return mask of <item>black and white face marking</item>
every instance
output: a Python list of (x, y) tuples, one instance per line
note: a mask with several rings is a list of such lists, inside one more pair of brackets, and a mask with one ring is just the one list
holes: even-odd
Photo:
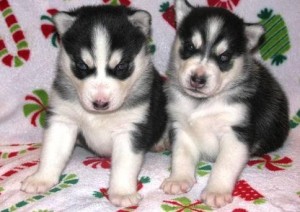
[(249, 27), (246, 26), (242, 19), (226, 10), (218, 8), (207, 8), (203, 7), (192, 8), (189, 4), (185, 5), (185, 1), (176, 1), (176, 9), (178, 25), (178, 30), (175, 45), (174, 66), (176, 70), (176, 76), (186, 93), (190, 95), (198, 98), (211, 96), (221, 92), (235, 79), (237, 79), (241, 73), (244, 62), (243, 56), (251, 50), (257, 43), (263, 32), (262, 27), (257, 25), (250, 29), (251, 33), (248, 32)]
[(147, 38), (150, 28), (150, 17), (148, 13), (143, 11), (136, 11), (123, 7), (101, 6), (103, 7), (84, 7), (71, 13), (58, 13), (54, 19), (59, 32), (62, 38), (62, 46), (61, 55), (59, 61), (60, 68), (68, 75), (76, 88), (79, 99), (85, 109), (96, 112), (109, 112), (118, 109), (124, 102), (129, 94), (134, 83), (147, 68), (150, 59), (146, 50)]

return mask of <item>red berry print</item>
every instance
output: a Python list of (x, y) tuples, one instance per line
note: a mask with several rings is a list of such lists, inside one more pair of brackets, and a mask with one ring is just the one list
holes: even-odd
[(131, 1), (129, 0), (103, 0), (104, 3), (107, 4), (115, 6), (120, 5), (122, 5), (128, 7), (131, 3)]
[(293, 160), (287, 157), (280, 157), (279, 155), (275, 155), (273, 158), (269, 155), (266, 154), (259, 158), (252, 160), (251, 159), (248, 163), (249, 166), (255, 166), (259, 169), (263, 169), (264, 167), (269, 170), (272, 171), (280, 171), (284, 170), (289, 167), (291, 167)]
[(263, 195), (262, 195), (257, 191), (250, 186), (245, 180), (242, 180), (238, 181), (235, 188), (233, 192), (233, 196), (237, 196), (245, 200), (246, 201), (250, 201), (254, 203), (255, 204), (261, 204), (266, 202)]
[(164, 2), (164, 3), (160, 5), (160, 9), (159, 11), (163, 13), (162, 15), (165, 20), (175, 29), (176, 28), (175, 15), (174, 5), (170, 5), (170, 3), (168, 2)]
[(53, 8), (47, 10), (47, 15), (42, 15), (41, 18), (42, 22), (43, 22), (41, 26), (41, 30), (45, 38), (47, 38), (51, 37), (51, 42), (54, 47), (58, 47), (59, 41), (59, 36), (54, 25), (53, 19), (52, 19), (55, 14), (59, 12), (57, 9)]
[(87, 157), (86, 160), (83, 161), (83, 164), (86, 166), (90, 166), (94, 169), (101, 168), (106, 169), (110, 169), (111, 165), (111, 159), (109, 158), (93, 157)]
[(221, 7), (229, 10), (233, 10), (239, 3), (240, 0), (209, 0), (207, 1), (209, 6), (217, 7)]

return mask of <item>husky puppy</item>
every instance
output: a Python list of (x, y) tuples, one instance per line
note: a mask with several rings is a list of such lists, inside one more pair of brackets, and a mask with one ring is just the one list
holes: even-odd
[(125, 207), (138, 204), (141, 198), (136, 189), (138, 173), (142, 164), (145, 152), (159, 142), (165, 130), (167, 115), (165, 107), (166, 99), (162, 87), (163, 82), (151, 63), (151, 56), (146, 44), (150, 35), (151, 19), (149, 12), (118, 6), (90, 6), (67, 12), (61, 12), (54, 16), (54, 21), (61, 38), (61, 46), (58, 61), (58, 68), (52, 91), (47, 120), (48, 125), (44, 133), (44, 140), (40, 164), (37, 172), (23, 181), (21, 189), (27, 192), (45, 192), (58, 183), (59, 178), (69, 158), (78, 137), (83, 138), (90, 149), (102, 156), (112, 156), (112, 165), (109, 189), (109, 199), (114, 205)]
[(238, 177), (250, 156), (258, 156), (281, 147), (288, 135), (288, 105), (286, 97), (278, 82), (273, 78), (266, 68), (253, 58), (253, 51), (257, 46), (265, 30), (259, 25), (245, 23), (240, 18), (225, 9), (200, 7), (193, 8), (187, 1), (177, 0), (175, 5), (177, 26), (177, 34), (174, 45), (172, 63), (169, 83), (167, 88), (168, 104), (167, 108), (171, 119), (171, 126), (170, 137), (173, 144), (172, 173), (160, 186), (166, 194), (179, 194), (189, 191), (195, 182), (195, 167), (199, 159), (216, 161), (206, 187), (202, 192), (201, 199), (207, 204), (214, 207), (221, 207), (232, 201), (232, 192)]

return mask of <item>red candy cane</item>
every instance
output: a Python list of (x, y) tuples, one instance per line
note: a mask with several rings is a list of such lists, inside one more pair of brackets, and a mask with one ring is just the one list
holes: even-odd
[(39, 161), (36, 160), (34, 161), (24, 163), (19, 166), (15, 167), (12, 169), (8, 171), (2, 175), (0, 177), (0, 182), (6, 179), (22, 170), (32, 167), (38, 164)]
[(12, 9), (7, 0), (0, 0), (0, 10), (5, 20), (7, 27), (8, 27), (13, 39), (17, 49), (17, 55), (13, 55), (9, 53), (5, 44), (4, 40), (0, 36), (0, 58), (4, 64), (10, 67), (19, 67), (23, 65), (26, 60), (27, 62), (30, 56), (30, 51), (28, 48), (28, 43), (26, 42), (24, 34), (14, 14)]

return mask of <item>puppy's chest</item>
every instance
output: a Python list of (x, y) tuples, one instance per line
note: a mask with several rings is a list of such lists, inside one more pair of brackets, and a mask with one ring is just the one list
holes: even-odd
[(188, 124), (194, 132), (202, 133), (202, 130), (206, 132), (211, 132), (217, 135), (220, 134), (225, 133), (229, 130), (231, 130), (231, 126), (239, 125), (245, 120), (246, 116), (246, 107), (241, 104), (229, 104), (223, 101), (209, 101), (199, 105), (195, 109), (191, 111), (190, 115), (187, 116), (187, 120)]
[(135, 130), (135, 123), (141, 122), (144, 117), (140, 110), (130, 111), (126, 112), (124, 111), (113, 114), (107, 115), (89, 115), (84, 117), (81, 121), (80, 125), (80, 129), (85, 138), (87, 145), (93, 150), (99, 154), (108, 156), (111, 155), (112, 150), (114, 142), (116, 138), (122, 138), (122, 136), (130, 133)]

